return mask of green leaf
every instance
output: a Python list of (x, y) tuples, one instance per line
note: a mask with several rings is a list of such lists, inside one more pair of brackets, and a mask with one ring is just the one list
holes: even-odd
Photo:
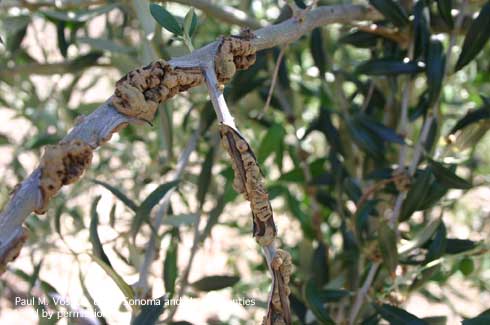
[(378, 229), (378, 242), (379, 248), (381, 252), (383, 263), (391, 275), (394, 276), (396, 268), (398, 264), (397, 236), (395, 231), (386, 223), (382, 221)]
[(383, 58), (384, 59), (374, 59), (366, 61), (358, 66), (355, 71), (358, 74), (375, 75), (387, 75), (410, 74), (415, 74), (424, 70), (416, 61), (412, 61), (406, 62), (400, 60)]
[(448, 192), (448, 188), (444, 186), (439, 182), (435, 179), (430, 185), (428, 192), (420, 204), (419, 207), (420, 210), (424, 210), (429, 208), (433, 206)]
[(155, 304), (149, 304), (142, 307), (141, 311), (131, 323), (131, 325), (151, 325), (156, 324), (161, 314), (163, 314), (165, 305), (165, 295), (157, 299), (154, 299)]
[(408, 25), (409, 21), (408, 16), (405, 11), (400, 5), (399, 3), (392, 0), (369, 0), (370, 4), (380, 11), (384, 16), (392, 22), (398, 27), (403, 27)]
[(206, 196), (211, 185), (212, 179), (212, 168), (214, 163), (215, 151), (215, 147), (211, 146), (208, 151), (206, 155), (205, 159), (202, 165), (200, 174), (199, 176), (197, 186), (198, 184), (197, 198), (199, 203), (199, 207), (201, 210), (205, 202)]
[(422, 318), (423, 321), (427, 323), (427, 325), (446, 325), (447, 323), (447, 316), (429, 316), (431, 317), (426, 317)]
[(375, 209), (377, 205), (379, 202), (379, 200), (368, 200), (358, 209), (356, 211), (354, 218), (355, 221), (358, 234), (362, 237), (363, 233), (365, 233), (367, 229), (367, 227), (369, 223), (369, 216), (374, 214), (376, 210)]
[(470, 110), (459, 120), (457, 122), (454, 127), (453, 127), (449, 133), (449, 134), (453, 134), (469, 125), (477, 122), (481, 120), (490, 119), (490, 105), (486, 105), (474, 110)]
[(453, 19), (451, 14), (452, 6), (452, 0), (437, 0), (437, 5), (440, 16), (450, 29), (453, 29), (454, 25)]
[(204, 277), (191, 284), (190, 284), (193, 288), (197, 290), (206, 292), (216, 290), (220, 290), (225, 288), (234, 286), (235, 284), (239, 282), (240, 278), (239, 276), (218, 275), (214, 276), (210, 276)]
[(89, 45), (92, 49), (97, 50), (103, 50), (108, 51), (114, 53), (134, 53), (136, 49), (121, 45), (117, 43), (112, 40), (103, 38), (102, 38), (79, 37), (76, 39), (77, 43), (81, 43)]
[(400, 221), (404, 221), (408, 219), (415, 211), (420, 210), (420, 208), (429, 191), (430, 185), (433, 177), (429, 170), (423, 170), (417, 174), (407, 194), (403, 204), (402, 209), (400, 216)]
[(150, 6), (150, 12), (153, 17), (161, 26), (169, 31), (174, 34), (181, 36), (183, 32), (182, 28), (174, 16), (160, 5), (152, 3)]
[(177, 180), (159, 185), (156, 189), (151, 192), (141, 204), (138, 208), (138, 211), (143, 211), (141, 212), (149, 213), (153, 208), (163, 197), (167, 192), (175, 187), (180, 181), (181, 180)]
[(428, 24), (429, 16), (429, 10), (426, 6), (426, 1), (417, 1), (413, 7), (413, 17), (414, 48), (414, 58), (425, 57), (427, 52), (430, 35), (429, 22)]
[(178, 227), (182, 225), (190, 225), (195, 223), (199, 215), (198, 213), (186, 213), (188, 214), (168, 215), (162, 220), (162, 224), (174, 226), (172, 227)]
[(68, 72), (77, 73), (81, 70), (85, 69), (94, 65), (97, 61), (103, 54), (102, 52), (96, 51), (92, 51), (86, 54), (82, 55), (81, 55), (74, 59), (70, 61), (68, 69)]
[(360, 48), (371, 48), (375, 47), (380, 39), (377, 35), (370, 33), (362, 31), (356, 31), (346, 35), (339, 39), (340, 44), (348, 44)]
[(465, 37), (461, 53), (456, 64), (455, 71), (458, 71), (474, 59), (484, 47), (486, 43), (490, 38), (490, 2), (487, 2), (482, 8), (477, 18), (473, 20)]
[(187, 13), (184, 19), (184, 32), (190, 37), (192, 37), (194, 33), (197, 26), (197, 17), (195, 13), (193, 8), (191, 8)]
[(474, 270), (475, 267), (474, 264), (473, 260), (469, 257), (465, 256), (460, 262), (458, 267), (462, 274), (466, 276), (470, 275)]
[(0, 145), (6, 145), (10, 144), (10, 140), (8, 136), (2, 133), (0, 133)]
[(39, 148), (45, 146), (45, 145), (54, 144), (58, 143), (62, 138), (61, 136), (54, 134), (39, 134), (29, 139), (25, 144), (26, 149), (30, 149), (31, 150)]
[(347, 290), (341, 289), (321, 289), (323, 290), (318, 290), (318, 297), (321, 302), (337, 302), (344, 297), (351, 295), (349, 294), (351, 293)]
[(472, 184), (458, 176), (454, 172), (447, 168), (442, 164), (433, 160), (429, 160), (430, 167), (434, 174), (437, 180), (443, 185), (449, 188), (464, 189), (468, 189), (472, 187)]
[(59, 205), (56, 210), (55, 213), (54, 220), (53, 220), (56, 232), (58, 233), (61, 239), (63, 239), (63, 236), (61, 230), (61, 218), (64, 207), (64, 205)]
[(319, 241), (318, 246), (314, 251), (313, 256), (311, 263), (311, 270), (312, 278), (318, 286), (322, 286), (328, 282), (329, 275), (328, 254), (328, 249), (324, 243), (320, 242)]
[(320, 79), (323, 79), (326, 71), (326, 67), (327, 63), (326, 61), (327, 55), (324, 48), (324, 42), (321, 28), (314, 28), (311, 34), (310, 43), (310, 49), (315, 65), (319, 70), (320, 75)]
[(85, 280), (83, 276), (82, 277), (82, 272), (80, 268), (79, 270), (79, 281), (83, 294), (91, 306), (92, 308), (96, 313), (97, 319), (99, 320), (102, 325), (106, 325), (108, 324), (104, 317), (102, 316), (98, 316), (103, 314), (97, 304), (95, 299), (93, 298), (85, 284)]
[(428, 82), (429, 96), (429, 101), (430, 105), (434, 104), (439, 97), (442, 88), (442, 84), (445, 72), (446, 59), (441, 41), (437, 40), (432, 40), (429, 42), (429, 46), (427, 54), (426, 67), (426, 73)]
[(488, 309), (486, 310), (475, 317), (470, 319), (466, 319), (462, 321), (462, 324), (465, 325), (488, 325), (490, 322), (490, 309)]
[(90, 235), (90, 241), (92, 245), (92, 250), (94, 255), (96, 256), (102, 261), (112, 268), (111, 263), (106, 254), (104, 250), (99, 237), (97, 228), (98, 226), (98, 214), (96, 210), (98, 203), (102, 196), (97, 196), (92, 203), (90, 211), (91, 219), (89, 231)]
[(447, 239), (446, 248), (446, 254), (457, 254), (468, 251), (472, 250), (477, 247), (477, 242), (471, 241), (473, 240), (461, 239), (453, 238), (449, 238)]
[[(123, 294), (126, 298), (126, 300), (130, 300), (134, 299), (134, 293), (132, 287), (128, 285), (120, 275), (111, 267), (96, 256), (95, 255), (91, 255), (92, 258), (106, 273), (115, 283), (119, 288)], [(132, 304), (131, 303), (131, 307), (135, 310), (136, 310), (136, 306)]]
[(429, 246), (427, 255), (424, 263), (428, 263), (440, 257), (445, 253), (446, 249), (447, 239), (447, 235), (446, 228), (443, 222), (441, 222), (438, 227), (436, 231), (433, 239)]
[(52, 19), (60, 21), (71, 22), (75, 22), (82, 23), (87, 21), (100, 15), (107, 13), (120, 6), (117, 4), (111, 4), (109, 5), (101, 6), (89, 9), (78, 9), (75, 11), (65, 11), (49, 10), (41, 11), (40, 13), (45, 16)]
[(153, 207), (159, 203), (162, 198), (180, 182), (179, 180), (175, 180), (170, 182), (159, 185), (154, 191), (150, 193), (147, 197), (136, 210), (136, 214), (132, 221), (131, 228), (131, 234), (135, 237), (139, 230), (142, 224), (149, 219), (149, 216)]
[(58, 49), (59, 49), (62, 56), (66, 59), (67, 57), (67, 50), (69, 45), (70, 45), (67, 41), (65, 35), (65, 30), (66, 22), (62, 21), (60, 21), (56, 23), (57, 37)]
[(381, 161), (384, 160), (384, 147), (382, 139), (380, 138), (369, 129), (359, 122), (359, 120), (355, 118), (347, 119), (347, 127), (350, 134), (355, 143), (370, 156), (374, 159)]
[(411, 251), (416, 248), (422, 247), (433, 235), (438, 228), (440, 223), (441, 223), (441, 219), (437, 218), (432, 220), (415, 235), (413, 239), (406, 243), (401, 246), (399, 250), (399, 255), (403, 255)]
[(414, 315), (402, 309), (386, 304), (381, 305), (376, 307), (383, 318), (388, 321), (390, 325), (426, 325), (426, 322), (422, 320)]
[(178, 273), (178, 266), (177, 262), (178, 256), (178, 240), (173, 235), (170, 244), (167, 250), (167, 253), (164, 262), (163, 276), (166, 293), (167, 292), (171, 298), (175, 292), (175, 285)]
[(116, 219), (116, 204), (113, 204), (110, 211), (109, 216), (109, 225), (113, 228), (114, 228)]
[(334, 125), (332, 121), (332, 117), (329, 110), (321, 105), (318, 117), (312, 122), (309, 128), (305, 133), (304, 138), (308, 135), (311, 130), (318, 130), (323, 133), (330, 146), (332, 150), (340, 153), (344, 153), (338, 129)]
[(129, 208), (134, 211), (135, 211), (139, 208), (136, 204), (117, 188), (105, 182), (94, 179), (90, 180), (95, 183), (104, 187), (112, 193), (120, 200)]
[(363, 113), (360, 113), (355, 116), (356, 122), (368, 129), (379, 137), (385, 141), (401, 144), (405, 143), (403, 138), (401, 135), (397, 134), (395, 130), (384, 125), (378, 122), (371, 117)]
[(261, 142), (261, 143), (257, 152), (257, 157), (259, 164), (263, 164), (266, 159), (271, 153), (275, 151), (275, 149), (281, 146), (281, 144), (284, 140), (285, 131), (283, 127), (279, 124), (273, 124), (267, 131)]
[(223, 192), (218, 198), (216, 204), (213, 208), (209, 213), (208, 219), (205, 227), (201, 235), (200, 242), (204, 241), (210, 234), (212, 229), (218, 222), (219, 217), (222, 213), (227, 202), (227, 196), (230, 193), (236, 193), (232, 188), (232, 180), (227, 180), (225, 184)]
[(31, 291), (34, 286), (36, 282), (39, 278), (39, 274), (44, 260), (42, 259), (38, 262), (40, 263), (35, 264), (34, 267), (33, 272), (29, 279), (29, 292)]
[(321, 293), (314, 281), (310, 280), (305, 285), (303, 289), (303, 296), (306, 303), (313, 313), (318, 321), (322, 324), (334, 324), (333, 320), (330, 317), (324, 305), (324, 301), (321, 298)]

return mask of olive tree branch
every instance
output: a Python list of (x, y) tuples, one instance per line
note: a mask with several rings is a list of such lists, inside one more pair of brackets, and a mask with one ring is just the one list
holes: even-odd
[[(251, 40), (253, 46), (258, 50), (262, 50), (293, 41), (317, 27), (335, 23), (349, 23), (357, 21), (378, 19), (382, 16), (371, 7), (360, 5), (334, 5), (320, 7), (307, 12), (300, 21), (294, 17), (279, 24), (262, 28), (254, 32), (256, 37)], [(0, 271), (5, 268), (6, 264), (17, 256), (25, 239), (25, 232), (22, 228), (23, 222), (32, 211), (41, 206), (42, 196), (39, 188), (41, 172), (40, 168), (36, 168), (28, 178), (20, 184), (0, 215)], [(95, 149), (101, 144), (123, 123), (134, 123), (138, 121), (120, 113), (113, 107), (109, 98), (106, 102), (92, 113), (84, 118), (82, 122), (74, 127), (72, 131), (64, 138), (62, 142), (68, 142), (76, 139), (81, 140)], [(202, 67), (203, 63), (212, 62), (214, 58), (215, 50), (220, 41), (215, 41), (185, 56), (173, 59), (168, 62), (172, 67), (192, 68), (197, 67)]]
[(205, 13), (210, 16), (215, 17), (220, 20), (227, 23), (249, 28), (254, 29), (262, 28), (262, 24), (258, 21), (251, 17), (246, 13), (240, 10), (230, 6), (222, 5), (217, 5), (205, 0), (170, 0), (168, 1), (173, 2), (194, 7), (201, 10)]

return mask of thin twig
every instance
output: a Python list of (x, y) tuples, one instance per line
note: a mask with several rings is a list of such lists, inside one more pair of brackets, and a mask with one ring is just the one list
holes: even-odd
[(365, 297), (370, 288), (380, 264), (378, 261), (372, 264), (368, 274), (363, 285), (359, 290), (349, 318), (349, 324), (352, 325), (354, 324), (357, 318), (359, 311), (360, 311)]
[[(156, 215), (153, 225), (153, 230), (145, 250), (144, 260), (139, 271), (139, 279), (135, 286), (138, 290), (139, 296), (144, 298), (149, 288), (148, 283), (149, 272), (151, 264), (154, 260), (156, 247), (158, 242), (158, 231), (168, 210), (171, 196), (175, 192), (175, 188), (168, 191), (165, 195), (156, 214)], [(188, 164), (191, 153), (195, 150), (201, 131), (201, 127), (198, 127), (194, 133), (191, 136), (186, 146), (179, 159), (172, 181), (180, 180), (185, 169)]]
[(287, 43), (286, 45), (282, 47), (277, 59), (276, 65), (275, 65), (271, 81), (271, 83), (268, 94), (266, 102), (264, 106), (263, 112), (262, 114), (266, 113), (270, 105), (270, 104), (273, 94), (279, 71), (282, 60), (288, 45)]

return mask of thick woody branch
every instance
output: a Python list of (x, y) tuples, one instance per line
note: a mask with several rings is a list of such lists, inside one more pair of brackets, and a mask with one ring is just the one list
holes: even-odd
[[(380, 18), (379, 13), (367, 6), (355, 5), (339, 5), (322, 7), (310, 11), (301, 17), (294, 17), (277, 25), (262, 28), (254, 32), (255, 37), (249, 42), (258, 50), (269, 48), (284, 43), (293, 41), (316, 27), (333, 23), (347, 23), (364, 20), (370, 20)], [(43, 205), (43, 198), (40, 188), (40, 179), (42, 172), (38, 167), (17, 189), (0, 215), (0, 274), (5, 268), (7, 263), (16, 257), (26, 236), (22, 225), (29, 214)], [(94, 149), (109, 139), (111, 134), (117, 131), (120, 126), (126, 123), (137, 122), (136, 118), (131, 118), (118, 112), (113, 105), (114, 96), (91, 114), (82, 119), (61, 142), (66, 143), (76, 140), (81, 141)], [(177, 77), (187, 71), (194, 77), (197, 70), (215, 61), (217, 50), (223, 43), (222, 39), (206, 46), (188, 55), (170, 60), (165, 68), (170, 70)], [(234, 70), (229, 77), (226, 64), (217, 68), (219, 82), (226, 81), (232, 77)], [(176, 90), (172, 88), (169, 96), (163, 99), (170, 98), (178, 92), (200, 84), (199, 82), (179, 86)], [(126, 97), (121, 99), (132, 108), (130, 103), (139, 103), (142, 96), (141, 94), (133, 98)], [(123, 83), (126, 88), (130, 86)]]
[[(31, 175), (18, 186), (14, 192), (12, 198), (0, 215), (0, 274), (4, 271), (7, 263), (18, 255), (20, 248), (18, 244), (25, 241), (25, 232), (21, 226), (29, 214), (43, 205), (43, 198), (40, 189), (40, 184), (41, 168), (36, 168)], [(93, 113), (79, 120), (80, 121), (62, 141), (68, 143), (76, 139), (84, 142), (94, 149), (104, 142), (108, 140), (113, 132), (119, 126), (132, 120), (116, 111), (107, 101)]]

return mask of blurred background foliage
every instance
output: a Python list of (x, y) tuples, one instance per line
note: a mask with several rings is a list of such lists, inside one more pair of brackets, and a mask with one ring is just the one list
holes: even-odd
[[(490, 139), (487, 135), (490, 113), (490, 3), (483, 1), (413, 1), (372, 0), (372, 4), (388, 18), (374, 26), (357, 22), (319, 27), (287, 47), (258, 52), (256, 65), (238, 73), (224, 91), (239, 127), (253, 147), (262, 166), (278, 226), (280, 246), (292, 253), (295, 268), (291, 284), (291, 302), (296, 324), (345, 323), (351, 316), (361, 286), (367, 294), (356, 321), (368, 324), (450, 324), (466, 319), (464, 324), (488, 324), (490, 261), (488, 254)], [(216, 119), (204, 87), (198, 87), (161, 105), (152, 125), (129, 126), (96, 152), (92, 166), (81, 181), (65, 189), (52, 201), (47, 215), (31, 215), (26, 222), (30, 235), (28, 243), (1, 283), (2, 299), (0, 318), (19, 321), (28, 308), (13, 305), (14, 296), (61, 296), (87, 310), (101, 310), (104, 317), (89, 320), (94, 323), (129, 323), (131, 309), (122, 299), (138, 295), (137, 283), (149, 237), (156, 232), (156, 255), (150, 270), (151, 297), (177, 297), (179, 292), (198, 299), (190, 313), (184, 304), (171, 320), (213, 324), (256, 324), (264, 314), (270, 279), (259, 250), (251, 237), (251, 220), (247, 203), (233, 191), (231, 164), (220, 147)], [(124, 74), (155, 59), (181, 56), (222, 36), (240, 32), (240, 28), (192, 6), (193, 1), (164, 2), (163, 7), (144, 1), (32, 1), (0, 1), (0, 113), (3, 121), (0, 135), (1, 165), (0, 207), (6, 204), (11, 190), (34, 169), (45, 145), (58, 142), (70, 129), (78, 116), (92, 112), (112, 94), (115, 82)], [(232, 6), (260, 24), (273, 24), (292, 16), (284, 1), (214, 1), (219, 6)], [(133, 308), (133, 323), (147, 324), (173, 314), (173, 308)], [(195, 136), (198, 142), (180, 182), (172, 182), (179, 157)], [(174, 188), (169, 209), (159, 229), (151, 229), (149, 221), (162, 211), (157, 202)], [(206, 302), (207, 294), (213, 299), (246, 297), (254, 299), (254, 306), (234, 307)], [(276, 64), (279, 71), (269, 107), (265, 108)], [(197, 250), (193, 268), (188, 266), (194, 238)], [(319, 1), (319, 5), (335, 5), (338, 1)], [(39, 323), (56, 323), (40, 318)]]

